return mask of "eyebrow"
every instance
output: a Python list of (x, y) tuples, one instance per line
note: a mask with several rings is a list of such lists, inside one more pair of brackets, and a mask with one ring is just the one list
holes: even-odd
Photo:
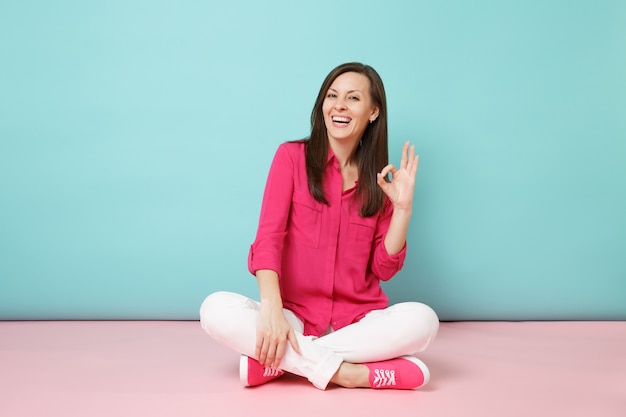
[[(361, 90), (351, 90), (347, 91), (348, 95), (350, 93), (359, 92), (357, 93), (362, 93)], [(329, 91), (331, 91), (331, 90), (335, 92), (339, 92), (337, 90), (333, 88), (329, 88)]]

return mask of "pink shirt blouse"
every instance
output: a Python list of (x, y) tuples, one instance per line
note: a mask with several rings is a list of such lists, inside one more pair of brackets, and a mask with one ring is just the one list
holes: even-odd
[(370, 311), (387, 307), (388, 299), (380, 287), (380, 282), (391, 278), (402, 268), (406, 254), (406, 245), (399, 254), (388, 255), (383, 243), (394, 207), (386, 198), (383, 212), (367, 218), (359, 216), (359, 207), (352, 201), (356, 187), (343, 191), (343, 182), (337, 160), (330, 150), (325, 172), (323, 186), (329, 206), (316, 201), (309, 192), (305, 164), (304, 143), (291, 142), (280, 145), (271, 165), (264, 194), (256, 238), (249, 251), (248, 268), (252, 274), (261, 269), (270, 269), (278, 273), (284, 307), (294, 312), (305, 324), (304, 334), (319, 336), (331, 326), (336, 330), (359, 320)]

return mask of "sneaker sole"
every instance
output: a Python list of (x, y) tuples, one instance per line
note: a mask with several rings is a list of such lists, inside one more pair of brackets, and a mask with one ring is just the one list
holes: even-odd
[(239, 376), (241, 384), (245, 387), (246, 387), (250, 386), (248, 382), (248, 357), (245, 355), (241, 355), (240, 359), (239, 370)]

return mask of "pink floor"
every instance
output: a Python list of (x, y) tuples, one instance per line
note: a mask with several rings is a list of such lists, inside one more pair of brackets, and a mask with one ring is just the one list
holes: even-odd
[(439, 337), (422, 357), (432, 371), (431, 384), (419, 391), (380, 391), (334, 388), (321, 392), (299, 377), (287, 376), (260, 387), (243, 389), (238, 382), (238, 355), (218, 346), (203, 333), (197, 322), (0, 322), (0, 417), (38, 416), (90, 417), (107, 416), (378, 416), (470, 416), (493, 417), (564, 416), (622, 417), (626, 415), (626, 322), (478, 322), (442, 323)]

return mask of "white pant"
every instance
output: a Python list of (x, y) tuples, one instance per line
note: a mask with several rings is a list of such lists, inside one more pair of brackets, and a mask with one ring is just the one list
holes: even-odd
[[(284, 309), (285, 317), (293, 328), (302, 354), (298, 354), (288, 345), (280, 366), (281, 370), (308, 378), (316, 387), (324, 390), (343, 361), (354, 363), (362, 363), (386, 360), (405, 355), (414, 355), (424, 350), (436, 335), (439, 325), (438, 317), (430, 307), (416, 302), (407, 302), (393, 305), (385, 309), (371, 311), (358, 322), (335, 331), (329, 330), (328, 334), (319, 337), (303, 336), (304, 323), (288, 310)], [(255, 358), (257, 316), (261, 307), (258, 302), (236, 293), (218, 292), (207, 296), (200, 309), (201, 324), (204, 330), (218, 342), (250, 357)]]

